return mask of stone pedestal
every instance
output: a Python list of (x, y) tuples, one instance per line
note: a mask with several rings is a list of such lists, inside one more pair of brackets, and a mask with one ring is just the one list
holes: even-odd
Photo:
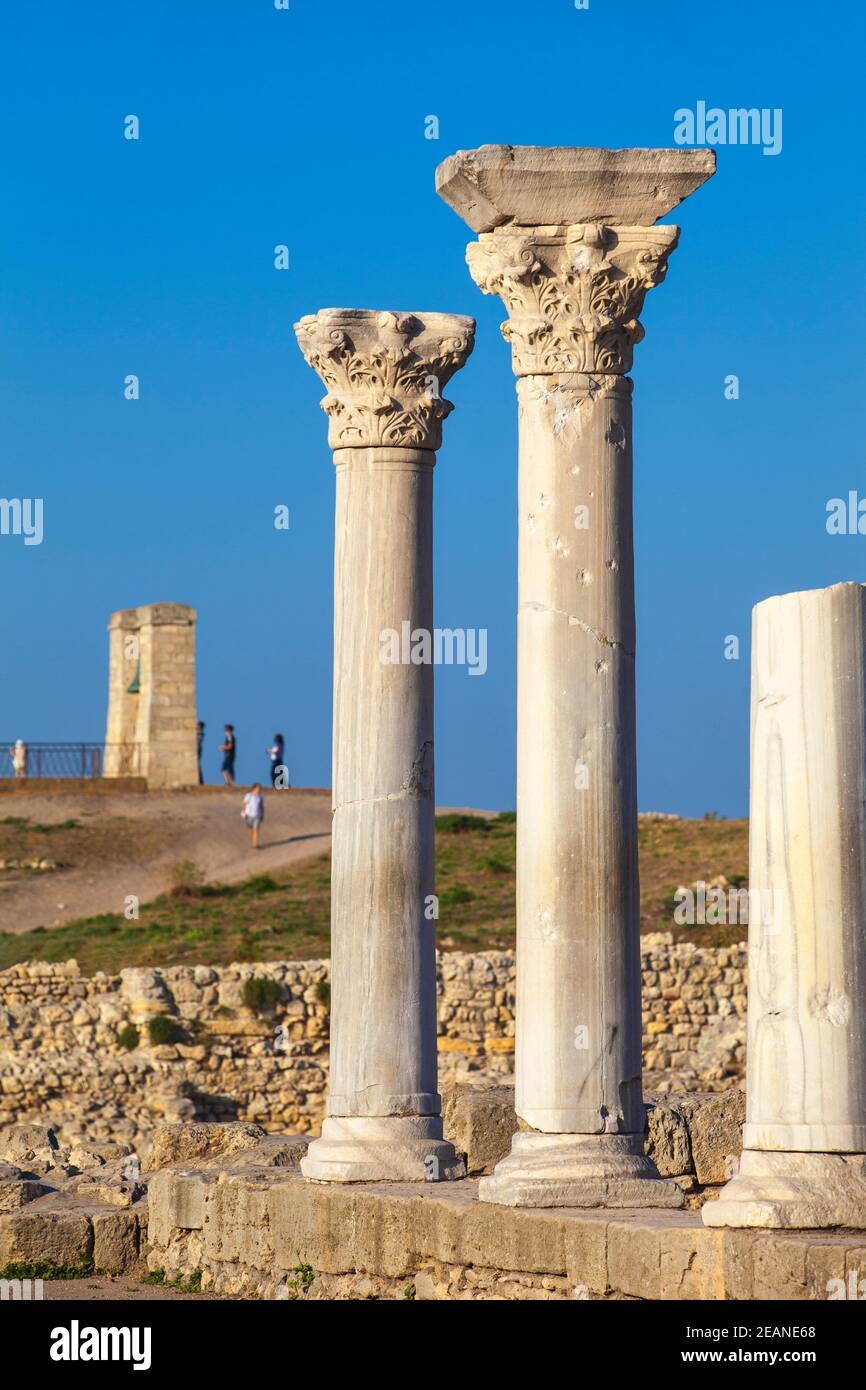
[(109, 700), (103, 773), (107, 778), (131, 775), (146, 777), (149, 786), (156, 789), (193, 786), (198, 783), (196, 728), (195, 639), (196, 611), (183, 604), (161, 602), (115, 613), (110, 622)]
[(551, 150), (487, 148), (448, 159), (436, 174), (439, 193), (481, 234), (466, 256), (479, 288), (502, 297), (510, 316), (503, 326), (518, 380), (519, 455), (516, 1111), (531, 1131), (516, 1134), (511, 1153), (479, 1187), (482, 1200), (525, 1206), (679, 1206), (683, 1194), (643, 1156), (634, 673), (635, 643), (632, 517), (631, 368), (633, 346), (644, 335), (638, 320), (646, 292), (662, 281), (679, 228), (647, 225), (711, 175), (714, 161), (702, 152)]
[(324, 401), (336, 469), (333, 787), (331, 1085), (322, 1136), (312, 1144), (302, 1166), (305, 1177), (319, 1181), (420, 1180), (463, 1176), (463, 1165), (443, 1136), (437, 1085), (434, 844), (433, 668), (401, 651), (403, 625), (432, 634), (432, 480), (442, 421), (451, 408), (439, 393), (472, 349), (474, 320), (454, 315), (325, 310), (295, 325), (301, 351), (329, 389)]
[(746, 1124), (740, 1170), (702, 1214), (706, 1225), (796, 1227), (866, 1227), (866, 588), (852, 583), (768, 599), (754, 608), (752, 641), (749, 978)]

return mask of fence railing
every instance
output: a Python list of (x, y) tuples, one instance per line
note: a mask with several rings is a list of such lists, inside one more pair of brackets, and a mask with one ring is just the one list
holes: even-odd
[[(26, 758), (23, 775), (29, 778), (51, 777), (96, 778), (103, 776), (137, 776), (138, 764), (138, 748), (134, 745), (93, 743), (25, 742)], [(13, 757), (15, 740), (2, 740), (0, 744), (0, 777), (11, 777), (16, 775)]]

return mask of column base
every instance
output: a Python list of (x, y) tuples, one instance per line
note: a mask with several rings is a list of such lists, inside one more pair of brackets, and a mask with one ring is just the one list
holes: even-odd
[(680, 1208), (685, 1201), (681, 1189), (670, 1179), (661, 1179), (654, 1164), (643, 1153), (643, 1135), (632, 1134), (547, 1134), (521, 1131), (514, 1135), (511, 1153), (496, 1165), (493, 1175), (479, 1180), (479, 1199), (508, 1206), (545, 1207), (599, 1207), (622, 1208), (647, 1207)]
[(718, 1199), (706, 1203), (702, 1209), (703, 1224), (710, 1227), (759, 1227), (781, 1229), (805, 1229), (843, 1227), (866, 1230), (866, 1154), (775, 1152), (743, 1149), (738, 1174), (724, 1186)]
[(313, 1141), (300, 1165), (304, 1178), (319, 1182), (412, 1181), (442, 1181), (466, 1177), (465, 1161), (457, 1155), (452, 1144), (444, 1141), (441, 1116), (398, 1117), (330, 1117), (324, 1120), (321, 1137)]

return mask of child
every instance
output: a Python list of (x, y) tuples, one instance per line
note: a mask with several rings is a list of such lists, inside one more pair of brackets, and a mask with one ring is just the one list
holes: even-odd
[(252, 849), (259, 849), (258, 839), (260, 826), (264, 816), (264, 800), (260, 783), (256, 783), (245, 796), (241, 814), (250, 830), (250, 841)]

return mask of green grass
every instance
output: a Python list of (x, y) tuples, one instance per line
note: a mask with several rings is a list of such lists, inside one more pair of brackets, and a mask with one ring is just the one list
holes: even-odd
[[(184, 884), (182, 894), (168, 893), (141, 907), (139, 919), (131, 921), (116, 913), (75, 920), (62, 927), (19, 934), (0, 933), (0, 970), (27, 959), (59, 963), (74, 957), (86, 975), (102, 970), (113, 974), (127, 966), (252, 962), (329, 956), (330, 856), (324, 853), (274, 875), (258, 874), (238, 884)], [(480, 950), (514, 946), (515, 820), (513, 812), (488, 818), (453, 813), (437, 817), (437, 941), (445, 949)], [(677, 928), (672, 919), (673, 895), (677, 888), (722, 872), (733, 884), (747, 881), (747, 822), (707, 820), (640, 822), (641, 931), (668, 930), (692, 942), (722, 944), (743, 939), (743, 928)]]
[(10, 816), (0, 819), (0, 826), (10, 827), (20, 831), (42, 834), (47, 834), (80, 828), (79, 822), (71, 818), (61, 822), (49, 823), (30, 822), (29, 818), (23, 817)]
[(68, 1265), (60, 1266), (47, 1261), (12, 1262), (0, 1269), (0, 1279), (8, 1280), (17, 1279), (75, 1280), (87, 1277), (96, 1271), (92, 1260), (88, 1259), (77, 1266)]

